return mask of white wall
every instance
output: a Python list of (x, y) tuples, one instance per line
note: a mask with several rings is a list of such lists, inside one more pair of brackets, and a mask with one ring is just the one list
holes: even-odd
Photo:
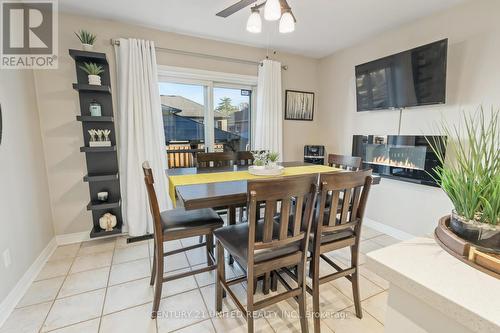
[(5, 268), (2, 259), (0, 263), (0, 302), (3, 300), (54, 236), (45, 163), (34, 84), (33, 71), (29, 70), (0, 70), (0, 102), (2, 107), (3, 121), (3, 136), (0, 148), (0, 255), (5, 249), (10, 249), (12, 264), (9, 268)]
[[(352, 134), (397, 134), (399, 113), (394, 111), (379, 111), (356, 113), (354, 66), (372, 60), (444, 38), (449, 38), (447, 82), (447, 103), (443, 106), (422, 107), (404, 110), (402, 121), (401, 134), (435, 134), (438, 122), (443, 119), (451, 122), (460, 121), (460, 110), (475, 111), (480, 103), (488, 108), (493, 105), (500, 106), (500, 25), (497, 20), (500, 9), (500, 0), (474, 0), (437, 14), (394, 29), (320, 60), (319, 77), (320, 96), (319, 103), (319, 122), (321, 126), (321, 140), (327, 144), (328, 152), (350, 154), (352, 146)], [(385, 179), (380, 185), (374, 187), (367, 209), (367, 217), (415, 235), (422, 235), (433, 231), (439, 217), (448, 213), (452, 205), (440, 189)]]

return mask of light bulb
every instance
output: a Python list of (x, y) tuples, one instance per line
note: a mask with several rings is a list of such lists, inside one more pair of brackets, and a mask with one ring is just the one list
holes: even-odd
[(293, 17), (290, 12), (291, 11), (288, 11), (282, 14), (279, 24), (279, 32), (282, 33), (289, 33), (294, 31), (295, 27), (295, 22)]
[(258, 10), (256, 10), (252, 9), (252, 11), (247, 21), (247, 25), (246, 27), (247, 31), (248, 31), (252, 33), (260, 33), (262, 29), (262, 22), (260, 14)]
[(264, 9), (264, 18), (268, 21), (275, 21), (281, 18), (281, 8), (280, 1), (278, 0), (267, 0)]

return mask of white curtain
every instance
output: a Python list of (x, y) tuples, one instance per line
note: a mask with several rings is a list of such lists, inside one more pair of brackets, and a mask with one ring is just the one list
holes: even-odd
[(118, 148), (122, 202), (122, 212), (125, 226), (131, 236), (138, 236), (153, 232), (153, 226), (142, 168), (142, 163), (147, 160), (152, 167), (160, 209), (164, 210), (172, 206), (168, 194), (168, 181), (165, 174), (167, 166), (165, 146), (165, 140), (157, 76), (157, 68), (154, 42), (150, 41), (134, 39), (120, 39), (120, 44), (115, 47), (117, 78), (118, 108), (116, 113), (118, 128)]
[(259, 150), (271, 150), (280, 154), (280, 161), (283, 157), (282, 130), (283, 117), (281, 75), (281, 63), (276, 61), (265, 59), (259, 67), (258, 77), (257, 98), (257, 106), (255, 116), (255, 122), (254, 149)]

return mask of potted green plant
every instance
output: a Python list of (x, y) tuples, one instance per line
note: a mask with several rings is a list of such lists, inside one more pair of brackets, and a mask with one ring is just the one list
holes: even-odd
[(279, 154), (278, 152), (274, 152), (270, 151), (272, 152), (268, 152), (267, 156), (268, 164), (267, 164), (269, 168), (275, 168), (277, 167), (277, 163), (279, 158)]
[(253, 165), (255, 169), (264, 169), (267, 163), (267, 153), (265, 152), (257, 151), (253, 151), (251, 152), (254, 158)]
[(104, 71), (102, 66), (95, 63), (84, 62), (80, 67), (84, 72), (88, 74), (88, 84), (91, 85), (101, 85), (101, 79), (100, 74)]
[(430, 139), (427, 139), (442, 165), (433, 169), (435, 173), (431, 175), (440, 185), (451, 201), (454, 207), (451, 216), (449, 226), (450, 230), (461, 238), (482, 248), (493, 252), (500, 253), (500, 135), (499, 128), (500, 114), (499, 110), (492, 110), (490, 117), (486, 120), (485, 113), (482, 108), (476, 115), (463, 115), (464, 128), (442, 124), (443, 133), (448, 137), (447, 155), (451, 154), (453, 158), (449, 158), (445, 162), (444, 151), (440, 145)]
[(75, 32), (75, 34), (81, 42), (83, 50), (88, 51), (92, 51), (93, 49), (94, 43), (96, 39), (96, 35), (92, 33), (85, 30), (80, 30), (79, 33)]

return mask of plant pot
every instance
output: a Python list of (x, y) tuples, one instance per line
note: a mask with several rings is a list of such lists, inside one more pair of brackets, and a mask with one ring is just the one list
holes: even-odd
[(88, 75), (88, 81), (89, 85), (96, 85), (100, 86), (101, 84), (101, 77), (98, 75)]
[(265, 166), (263, 165), (253, 165), (253, 168), (257, 170), (264, 170), (265, 168)]
[(268, 167), (270, 169), (276, 169), (277, 167), (277, 162), (268, 162), (267, 168)]
[(500, 226), (469, 220), (457, 214), (454, 210), (452, 214), (449, 226), (450, 230), (458, 236), (463, 239), (482, 248), (483, 250), (496, 253), (500, 253)]
[(93, 47), (95, 47), (91, 44), (82, 44), (82, 47), (84, 51), (93, 51)]

